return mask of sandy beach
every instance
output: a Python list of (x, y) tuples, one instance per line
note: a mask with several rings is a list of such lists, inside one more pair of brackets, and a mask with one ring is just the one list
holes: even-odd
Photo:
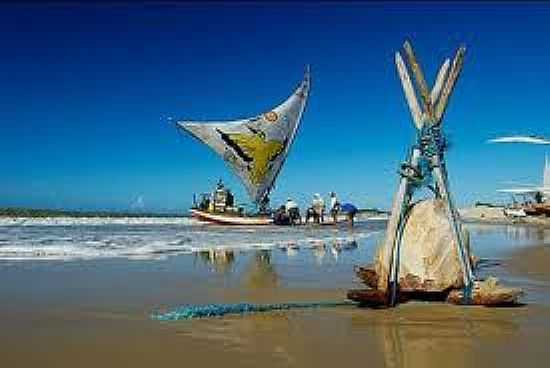
[[(356, 246), (342, 247), (326, 241), (293, 248), (239, 249), (214, 255), (207, 250), (160, 259), (14, 260), (2, 260), (0, 264), (0, 286), (2, 325), (0, 332), (0, 349), (3, 365), (10, 367), (185, 366), (264, 367), (330, 367), (340, 364), (396, 367), (539, 366), (542, 358), (548, 356), (547, 343), (550, 333), (550, 273), (548, 269), (550, 232), (532, 227), (469, 225), (474, 251), (483, 259), (478, 275), (494, 275), (507, 285), (520, 286), (526, 290), (525, 306), (514, 308), (459, 307), (438, 303), (409, 303), (392, 310), (359, 309), (353, 306), (265, 313), (188, 321), (161, 322), (150, 319), (151, 312), (189, 303), (328, 301), (343, 300), (347, 289), (360, 286), (352, 271), (353, 265), (369, 262), (385, 224), (362, 223), (353, 231), (357, 233), (368, 231), (373, 235), (359, 239)], [(335, 237), (354, 236), (347, 228), (333, 231)]]

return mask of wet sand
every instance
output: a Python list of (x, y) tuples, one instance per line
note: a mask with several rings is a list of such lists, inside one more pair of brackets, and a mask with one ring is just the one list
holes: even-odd
[(17, 262), (0, 264), (0, 313), (1, 317), (0, 352), (3, 367), (104, 367), (119, 366), (146, 367), (156, 366), (215, 367), (332, 367), (345, 364), (378, 367), (461, 367), (469, 366), (538, 367), (550, 356), (547, 346), (550, 339), (550, 273), (548, 269), (550, 232), (529, 228), (497, 226), (475, 226), (471, 228), (473, 249), (483, 260), (480, 275), (495, 275), (507, 284), (527, 288), (526, 306), (517, 308), (458, 307), (439, 303), (410, 303), (391, 310), (375, 310), (346, 307), (267, 313), (190, 321), (158, 322), (150, 319), (151, 311), (187, 303), (234, 302), (271, 302), (341, 300), (348, 288), (359, 286), (351, 271), (354, 264), (368, 261), (377, 242), (376, 237), (362, 241), (356, 249), (336, 251), (328, 245), (315, 250), (296, 249), (294, 254), (282, 250), (235, 252), (213, 260), (211, 255), (182, 255), (159, 261), (104, 260), (71, 262)]
[(521, 250), (514, 253), (509, 262), (510, 270), (512, 274), (517, 275), (524, 276), (532, 279), (550, 283), (550, 244), (545, 245), (532, 246)]

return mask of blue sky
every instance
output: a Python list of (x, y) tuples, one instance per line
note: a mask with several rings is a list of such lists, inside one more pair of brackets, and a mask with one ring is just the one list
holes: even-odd
[(305, 64), (312, 64), (312, 89), (302, 126), (273, 194), (275, 203), (290, 194), (304, 202), (315, 192), (337, 191), (341, 198), (365, 206), (389, 207), (397, 182), (396, 170), (415, 134), (393, 62), (393, 56), (406, 38), (411, 40), (430, 83), (444, 57), (451, 56), (462, 42), (468, 47), (464, 69), (443, 123), (453, 145), (448, 155), (451, 185), (459, 206), (478, 200), (505, 200), (494, 192), (508, 180), (541, 183), (545, 149), (541, 146), (486, 145), (485, 140), (499, 135), (519, 133), (549, 135), (550, 105), (550, 5), (440, 4), (352, 4), (320, 4), (221, 5), (0, 5), (0, 205), (78, 209), (128, 209), (137, 205), (156, 211), (185, 211), (194, 192), (207, 191), (220, 176), (244, 199), (243, 187), (214, 153), (176, 130), (166, 118), (205, 119), (230, 119), (260, 114), (284, 100), (302, 79)]

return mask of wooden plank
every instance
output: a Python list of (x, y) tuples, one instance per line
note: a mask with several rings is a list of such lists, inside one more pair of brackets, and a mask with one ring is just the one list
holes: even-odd
[[(368, 289), (360, 290), (352, 290), (347, 291), (347, 299), (357, 302), (364, 307), (372, 307), (374, 308), (379, 307), (383, 307), (388, 305), (387, 293), (379, 290)], [(400, 300), (403, 302), (405, 300)]]
[[(515, 306), (521, 305), (520, 299), (524, 294), (522, 290), (518, 288), (506, 288), (499, 286), (491, 290), (483, 290), (478, 287), (478, 281), (470, 299), (465, 301), (463, 291), (455, 289), (446, 291), (431, 292), (417, 291), (400, 291), (398, 296), (400, 304), (415, 300), (427, 302), (444, 302), (459, 305), (476, 305), (490, 307)], [(369, 289), (352, 289), (347, 291), (347, 299), (357, 302), (363, 307), (380, 308), (388, 306), (387, 294), (379, 290)]]
[(430, 92), (422, 70), (418, 62), (411, 45), (408, 41), (405, 41), (404, 46), (403, 46), (406, 54), (408, 63), (412, 71), (415, 78), (418, 89), (419, 89), (423, 104), (424, 112), (428, 120), (433, 121), (433, 117), (432, 102)]
[(395, 52), (395, 62), (405, 95), (412, 117), (415, 125), (418, 129), (422, 129), (422, 113), (416, 97), (415, 91), (414, 89), (409, 75), (404, 62), (399, 52)]
[(492, 276), (483, 281), (475, 281), (471, 297), (468, 301), (464, 297), (464, 292), (461, 290), (451, 290), (447, 298), (447, 302), (454, 304), (458, 304), (481, 305), (490, 307), (507, 306), (519, 305), (520, 303), (519, 299), (524, 294), (522, 290), (518, 288), (510, 288), (499, 285), (498, 280)]
[[(411, 194), (411, 185), (409, 177), (401, 177), (400, 185), (392, 206), (391, 216), (387, 227), (384, 248), (386, 254), (384, 259), (390, 260), (389, 269), (389, 283), (386, 282), (387, 278), (380, 274), (379, 289), (390, 289), (389, 292), (395, 295), (395, 289), (398, 283), (400, 244), (404, 209), (409, 205)], [(409, 159), (409, 163), (413, 168), (417, 168), (420, 155), (420, 149), (414, 148)], [(391, 302), (394, 303), (395, 301), (392, 297)]]
[(395, 280), (394, 276), (394, 256), (396, 252), (394, 248), (396, 247), (399, 226), (402, 218), (401, 214), (403, 210), (405, 203), (406, 194), (409, 188), (408, 178), (402, 177), (400, 180), (399, 186), (392, 205), (391, 216), (388, 222), (384, 246), (384, 253), (383, 260), (389, 260), (388, 270), (390, 275), (382, 275), (379, 281), (379, 288), (385, 291), (388, 287), (388, 281), (392, 281)]
[(447, 174), (444, 165), (439, 161), (439, 157), (435, 156), (432, 160), (433, 167), (432, 172), (440, 194), (445, 204), (445, 209), (450, 222), (457, 249), (457, 254), (461, 265), (463, 276), (464, 285), (469, 287), (472, 283), (474, 278), (471, 264), (468, 252), (465, 247), (456, 210), (454, 208), (450, 194), (447, 179)]
[(378, 289), (379, 277), (376, 271), (373, 266), (369, 267), (355, 266), (354, 271), (359, 279), (360, 278), (365, 285), (372, 289)]
[[(347, 291), (347, 299), (360, 303), (359, 306), (363, 307), (380, 308), (389, 306), (388, 295), (380, 290), (366, 289), (352, 289)], [(398, 295), (398, 303), (405, 303), (409, 301), (414, 300), (433, 302), (442, 302), (448, 299), (449, 291), (428, 292), (418, 291), (400, 291)]]
[(435, 122), (440, 123), (443, 117), (451, 94), (462, 69), (466, 48), (462, 45), (457, 52), (454, 59), (450, 70), (449, 75), (445, 83), (439, 100), (436, 107), (435, 112)]
[(431, 98), (432, 104), (436, 104), (440, 95), (443, 86), (446, 79), (448, 70), (450, 65), (450, 60), (447, 58), (442, 65), (438, 72), (436, 80), (431, 92)]

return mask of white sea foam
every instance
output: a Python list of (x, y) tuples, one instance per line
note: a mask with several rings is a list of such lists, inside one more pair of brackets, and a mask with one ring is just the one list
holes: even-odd
[(341, 249), (356, 247), (359, 240), (377, 232), (376, 227), (360, 225), (351, 233), (345, 228), (339, 230), (329, 227), (283, 227), (271, 226), (254, 228), (244, 227), (205, 225), (190, 219), (135, 219), (95, 219), (84, 219), (43, 220), (22, 221), (17, 224), (4, 225), (0, 232), (0, 260), (82, 260), (115, 258), (138, 259), (162, 259), (170, 256), (208, 250), (236, 249), (243, 250), (251, 249), (294, 248), (313, 249), (326, 244)]
[(179, 224), (188, 225), (201, 223), (197, 220), (189, 217), (44, 217), (40, 218), (26, 217), (0, 217), (0, 226), (71, 226), (88, 225), (92, 226), (103, 225), (130, 225)]

